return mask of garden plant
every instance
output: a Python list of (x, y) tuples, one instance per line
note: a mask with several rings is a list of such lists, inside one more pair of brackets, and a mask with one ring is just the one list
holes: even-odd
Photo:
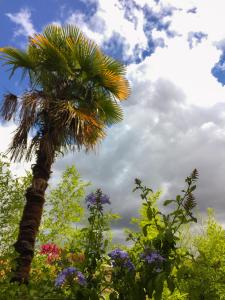
[(10, 282), (11, 270), (14, 266), (14, 258), (16, 254), (11, 246), (17, 236), (18, 229), (16, 225), (22, 214), (24, 202), (23, 195), (31, 180), (31, 174), (27, 173), (25, 177), (19, 178), (14, 177), (9, 169), (10, 165), (2, 156), (0, 177), (1, 191), (1, 237), (0, 270), (1, 274), (0, 285), (1, 290), (0, 299), (90, 299), (118, 299), (122, 300), (147, 299), (184, 299), (189, 300), (208, 299), (224, 299), (224, 278), (225, 262), (223, 258), (225, 254), (224, 230), (216, 221), (212, 211), (205, 222), (203, 233), (194, 236), (190, 233), (189, 243), (185, 245), (184, 231), (188, 231), (189, 224), (195, 224), (197, 220), (194, 215), (193, 210), (196, 206), (196, 201), (193, 194), (198, 176), (196, 169), (186, 179), (186, 187), (173, 199), (165, 200), (159, 206), (160, 192), (155, 192), (150, 188), (145, 186), (140, 179), (136, 179), (134, 193), (140, 192), (141, 203), (139, 217), (131, 219), (136, 229), (125, 230), (129, 245), (114, 243), (111, 237), (111, 224), (120, 217), (111, 213), (110, 204), (114, 200), (99, 189), (90, 193), (85, 192), (90, 188), (90, 184), (83, 181), (74, 166), (67, 168), (57, 186), (50, 189), (46, 199), (46, 208), (43, 215), (43, 220), (37, 239), (30, 275), (29, 285), (21, 285), (16, 282)]

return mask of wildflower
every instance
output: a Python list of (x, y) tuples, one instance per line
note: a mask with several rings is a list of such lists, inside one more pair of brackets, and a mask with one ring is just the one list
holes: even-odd
[(77, 272), (77, 279), (79, 284), (82, 285), (86, 285), (87, 283), (86, 279), (82, 272), (78, 271)]
[(119, 266), (125, 267), (126, 268), (130, 271), (135, 269), (135, 268), (129, 257), (128, 253), (118, 248), (110, 252), (108, 255), (112, 260), (112, 264), (114, 267)]
[(134, 270), (135, 268), (134, 264), (129, 260), (131, 259), (128, 259), (128, 260), (124, 262), (123, 266), (125, 267), (130, 271)]
[(60, 249), (57, 246), (57, 245), (49, 243), (50, 244), (45, 244), (41, 246), (41, 250), (40, 253), (43, 254), (58, 254), (60, 253)]
[(66, 280), (66, 276), (64, 274), (60, 273), (56, 279), (55, 282), (55, 286), (58, 287), (62, 285), (65, 281)]
[(78, 284), (82, 285), (86, 285), (87, 283), (86, 279), (82, 272), (78, 271), (75, 267), (67, 267), (69, 268), (65, 268), (64, 270), (60, 272), (55, 281), (55, 286), (59, 287), (60, 286), (64, 283), (69, 276), (74, 276)]
[(48, 243), (50, 244), (45, 244), (41, 246), (41, 249), (40, 254), (46, 254), (48, 255), (47, 259), (48, 263), (50, 263), (55, 260), (59, 258), (60, 250), (60, 248), (56, 247), (58, 246), (52, 243)]
[(165, 261), (165, 257), (164, 259), (157, 251), (151, 251), (153, 252), (145, 253), (141, 254), (141, 258), (149, 264), (154, 263), (160, 263), (164, 261)]
[(69, 268), (65, 268), (62, 272), (65, 276), (68, 276), (78, 271), (77, 270), (75, 267), (67, 267)]
[(87, 206), (89, 208), (93, 208), (91, 207), (97, 206), (99, 210), (101, 210), (103, 209), (102, 205), (107, 204), (111, 204), (110, 200), (109, 202), (109, 198), (105, 193), (104, 195), (100, 189), (98, 189), (94, 194), (93, 192), (88, 195), (85, 200), (86, 200)]
[(118, 248), (114, 250), (109, 253), (108, 256), (115, 260), (116, 259), (124, 259), (129, 258), (129, 257), (128, 253)]

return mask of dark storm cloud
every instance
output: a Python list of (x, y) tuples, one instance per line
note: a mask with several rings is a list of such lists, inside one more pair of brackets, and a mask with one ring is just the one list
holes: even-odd
[(150, 81), (135, 82), (132, 95), (124, 105), (125, 118), (123, 122), (109, 129), (107, 137), (96, 153), (86, 154), (82, 152), (68, 155), (55, 163), (54, 170), (60, 171), (74, 162), (83, 178), (93, 183), (93, 188), (101, 187), (111, 198), (113, 212), (117, 212), (125, 218), (115, 227), (118, 229), (129, 225), (129, 217), (136, 216), (141, 202), (137, 194), (132, 193), (135, 177), (141, 178), (145, 184), (151, 186), (155, 190), (164, 189), (166, 193), (163, 197), (170, 198), (176, 195), (184, 186), (184, 180), (194, 168), (198, 169), (200, 174), (197, 192), (198, 209), (204, 213), (207, 207), (212, 207), (220, 214), (220, 218), (225, 217), (225, 191), (223, 179), (225, 171), (225, 103), (217, 104), (212, 107), (204, 108), (186, 105), (184, 93), (172, 83), (164, 79), (160, 79), (154, 83)]

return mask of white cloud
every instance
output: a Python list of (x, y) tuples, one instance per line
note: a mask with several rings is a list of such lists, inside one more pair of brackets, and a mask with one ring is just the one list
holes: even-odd
[(157, 48), (156, 52), (140, 64), (133, 66), (135, 73), (141, 71), (139, 74), (154, 81), (162, 77), (176, 83), (176, 85), (182, 89), (186, 96), (188, 103), (192, 104), (196, 104), (204, 106), (209, 106), (218, 102), (224, 102), (225, 98), (225, 89), (218, 83), (216, 78), (211, 73), (212, 68), (218, 60), (221, 52), (215, 48), (209, 40), (204, 41), (192, 49), (190, 49), (184, 37), (176, 37), (168, 41), (166, 48)]
[(12, 22), (16, 23), (18, 26), (15, 30), (14, 34), (15, 36), (19, 36), (22, 35), (26, 37), (28, 36), (32, 36), (35, 32), (35, 30), (31, 20), (31, 11), (27, 8), (23, 8), (17, 13), (11, 14), (13, 13), (8, 13), (6, 14)]
[(0, 126), (0, 133), (1, 139), (0, 148), (0, 152), (5, 152), (9, 145), (11, 141), (12, 133), (16, 128), (17, 127), (13, 124), (10, 124), (6, 126)]
[[(197, 192), (197, 199), (200, 210), (204, 211), (209, 206), (213, 206), (223, 219), (225, 218), (224, 201), (225, 192), (223, 179), (225, 171), (225, 90), (211, 73), (211, 69), (219, 59), (221, 50), (216, 47), (216, 43), (225, 39), (225, 23), (223, 15), (225, 8), (224, 1), (173, 0), (173, 5), (177, 8), (171, 17), (171, 29), (180, 34), (170, 39), (164, 32), (154, 29), (153, 34), (154, 38), (164, 37), (167, 47), (158, 49), (149, 57), (139, 64), (128, 65), (128, 77), (131, 83), (132, 91), (131, 97), (123, 104), (125, 118), (123, 122), (109, 129), (108, 136), (99, 148), (97, 155), (92, 153), (88, 154), (81, 152), (67, 155), (62, 159), (58, 159), (54, 165), (54, 174), (58, 174), (68, 165), (75, 163), (82, 176), (86, 180), (91, 180), (96, 187), (100, 187), (111, 196), (114, 209), (124, 215), (127, 223), (130, 216), (135, 214), (140, 203), (138, 197), (131, 193), (134, 177), (140, 177), (155, 189), (161, 187), (165, 189), (169, 197), (173, 196), (182, 189), (184, 178), (197, 166), (200, 174)], [(66, 21), (77, 25), (83, 29), (89, 37), (94, 39), (101, 44), (111, 36), (113, 32), (118, 32), (124, 37), (129, 48), (128, 54), (132, 52), (136, 41), (145, 48), (147, 41), (143, 29), (143, 11), (134, 11), (138, 22), (138, 26), (124, 18), (124, 13), (117, 0), (107, 1), (99, 0), (97, 12), (87, 21), (84, 14), (72, 13)], [(188, 32), (201, 32), (207, 34), (207, 38), (190, 49), (188, 43)], [(159, 12), (164, 6), (170, 5), (171, 1), (161, 0), (159, 6), (153, 1), (135, 0), (140, 6), (151, 3), (152, 10)], [(196, 13), (187, 13), (187, 9), (197, 7)], [(0, 133), (8, 129), (4, 127)], [(93, 27), (97, 22), (97, 28)]]
[[(6, 154), (8, 148), (12, 140), (13, 135), (15, 130), (16, 130), (16, 126), (14, 123), (10, 122), (7, 126), (0, 125), (0, 135), (1, 139), (0, 146), (0, 153)], [(21, 163), (12, 163), (11, 166), (12, 173), (18, 176), (22, 176), (25, 175), (27, 169), (28, 171), (30, 168), (31, 163), (23, 162)]]
[[(134, 50), (136, 44), (139, 44), (139, 47), (143, 49), (147, 47), (147, 39), (144, 33), (143, 28), (144, 20), (143, 11), (140, 11), (134, 8), (133, 13), (135, 17), (138, 21), (136, 24), (133, 22), (124, 18), (124, 11), (120, 4), (117, 0), (113, 0), (109, 1), (99, 0), (98, 3), (98, 9), (96, 13), (87, 21), (85, 18), (85, 14), (75, 12), (65, 21), (68, 23), (73, 24), (78, 26), (86, 33), (88, 37), (95, 40), (98, 44), (102, 45), (106, 41), (110, 39), (114, 32), (118, 33), (125, 39), (124, 41), (127, 47), (126, 55), (128, 56), (132, 54)], [(96, 24), (101, 27), (96, 28)]]
[[(128, 65), (128, 77), (132, 86), (132, 95), (124, 105), (125, 119), (121, 124), (111, 128), (97, 155), (80, 153), (67, 156), (63, 159), (56, 162), (54, 168), (58, 171), (64, 168), (65, 164), (69, 164), (74, 161), (84, 178), (103, 188), (111, 196), (115, 210), (119, 210), (128, 220), (130, 215), (134, 214), (140, 202), (131, 192), (134, 178), (139, 177), (144, 179), (146, 184), (152, 185), (154, 189), (161, 187), (167, 190), (167, 196), (173, 196), (183, 188), (183, 180), (196, 166), (199, 170), (200, 174), (197, 196), (200, 211), (204, 211), (209, 206), (213, 206), (223, 219), (225, 219), (223, 175), (225, 171), (225, 150), (225, 90), (211, 73), (212, 68), (220, 57), (221, 50), (216, 47), (216, 43), (225, 39), (224, 20), (222, 13), (225, 8), (222, 1), (213, 2), (209, 1), (160, 1), (159, 6), (153, 1), (135, 0), (136, 4), (143, 6), (148, 3), (154, 12), (159, 12), (166, 6), (173, 5), (176, 9), (170, 19), (171, 29), (179, 34), (173, 38), (169, 38), (164, 31), (153, 30), (153, 38), (163, 38), (168, 47), (156, 49), (155, 53), (139, 64)], [(144, 46), (147, 42), (143, 30), (143, 18), (142, 11), (137, 17), (139, 26), (135, 29), (134, 24), (124, 19), (123, 11), (119, 9), (118, 1), (107, 2), (99, 0), (99, 8), (93, 18), (98, 17), (104, 20), (104, 29), (101, 36), (97, 34), (96, 42), (101, 42), (111, 36), (112, 30), (123, 34), (131, 50), (137, 35), (140, 43)], [(188, 42), (188, 36), (190, 32), (203, 32), (208, 36), (190, 50)], [(88, 36), (95, 38), (96, 32), (92, 35), (91, 29), (84, 21), (79, 24), (89, 29)], [(196, 7), (196, 13), (186, 13), (192, 7)]]

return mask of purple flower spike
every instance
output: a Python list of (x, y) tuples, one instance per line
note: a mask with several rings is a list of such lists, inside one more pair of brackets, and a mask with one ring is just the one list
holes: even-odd
[(86, 279), (82, 272), (78, 271), (75, 267), (69, 267), (60, 272), (55, 281), (55, 286), (58, 287), (62, 286), (62, 285), (66, 280), (68, 276), (75, 275), (77, 280), (77, 283), (84, 286), (84, 285), (88, 284), (87, 283)]
[(77, 270), (75, 267), (67, 267), (69, 268), (65, 268), (62, 272), (65, 276), (68, 276), (75, 273)]
[(125, 267), (130, 271), (134, 270), (135, 268), (134, 264), (129, 260), (128, 260), (124, 263), (124, 267)]
[(149, 252), (141, 254), (141, 258), (149, 264), (154, 263), (163, 263), (161, 262), (165, 261), (165, 257), (164, 259), (158, 252), (154, 251), (150, 252)]
[(106, 194), (102, 194), (100, 198), (101, 205), (102, 204), (111, 204), (111, 203), (108, 196)]
[(91, 208), (95, 206), (98, 207), (99, 210), (103, 210), (103, 209), (102, 205), (107, 204), (111, 204), (110, 200), (109, 202), (109, 198), (105, 193), (104, 195), (100, 189), (98, 189), (95, 193), (91, 193), (85, 198), (87, 205), (88, 208)]
[(128, 253), (118, 248), (114, 250), (109, 253), (108, 256), (109, 256), (113, 259), (122, 259), (129, 258), (129, 257)]
[(60, 273), (56, 279), (55, 282), (55, 286), (58, 287), (62, 285), (65, 281), (66, 280), (66, 276), (64, 274)]
[(112, 259), (112, 266), (115, 267), (120, 266), (118, 267), (123, 267), (129, 270), (130, 271), (134, 270), (135, 268), (129, 257), (128, 253), (118, 248), (114, 250), (109, 253), (108, 252), (108, 256)]
[(77, 270), (77, 275), (78, 283), (81, 285), (87, 285), (87, 282), (85, 277), (82, 272), (78, 271)]

